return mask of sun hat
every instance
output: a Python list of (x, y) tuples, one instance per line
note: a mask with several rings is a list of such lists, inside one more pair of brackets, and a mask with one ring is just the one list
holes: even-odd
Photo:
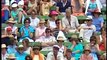
[(53, 48), (59, 49), (61, 48), (57, 45), (53, 45)]
[(49, 15), (50, 17), (54, 15), (58, 15), (58, 12), (54, 11), (51, 11)]
[(20, 5), (24, 5), (24, 1), (19, 1), (18, 3), (18, 7)]
[(59, 36), (57, 40), (65, 41), (63, 40), (65, 39), (61, 36)]
[(6, 44), (2, 44), (1, 47), (2, 48), (6, 48)]
[(11, 18), (5, 23), (16, 23), (13, 18)]
[(10, 55), (6, 58), (9, 59), (16, 59), (15, 55), (13, 54), (8, 54)]
[(17, 7), (18, 6), (17, 3), (13, 3), (11, 7)]

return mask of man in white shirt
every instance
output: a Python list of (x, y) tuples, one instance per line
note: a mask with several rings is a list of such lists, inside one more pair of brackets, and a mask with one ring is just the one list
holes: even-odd
[(59, 48), (61, 48), (57, 45), (54, 45), (53, 47), (53, 51), (48, 53), (46, 60), (64, 60), (64, 57), (62, 53), (60, 51), (59, 53)]
[(78, 20), (76, 16), (71, 15), (71, 10), (70, 9), (66, 9), (66, 15), (63, 19), (62, 17), (62, 22), (63, 28), (64, 28), (66, 32), (75, 32), (78, 28), (79, 25)]
[(96, 29), (95, 25), (92, 25), (92, 19), (91, 18), (87, 18), (86, 21), (87, 19), (86, 24), (81, 24), (80, 28), (79, 26), (80, 32), (80, 37), (82, 37), (84, 41), (89, 42), (90, 42), (90, 38), (96, 30)]

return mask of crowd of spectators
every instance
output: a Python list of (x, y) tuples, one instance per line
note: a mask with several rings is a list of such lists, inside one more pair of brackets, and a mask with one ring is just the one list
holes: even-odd
[[(103, 17), (101, 16), (102, 8), (106, 6), (104, 2), (105, 0), (102, 1), (98, 0), (2, 0), (1, 6), (2, 4), (1, 14), (2, 20), (2, 24), (6, 24), (6, 26), (0, 31), (2, 32), (1, 39), (2, 37), (1, 44), (2, 42), (1, 47), (2, 51), (1, 52), (2, 60), (106, 60), (106, 25)], [(76, 16), (86, 16), (86, 17), (83, 23), (80, 23), (78, 17)], [(50, 17), (47, 19), (45, 19), (39, 16)], [(46, 55), (41, 52), (42, 51), (48, 52)], [(63, 16), (61, 19), (57, 17), (60, 15)], [(20, 27), (17, 25), (21, 25)], [(30, 42), (32, 46), (30, 46)], [(20, 43), (22, 44), (17, 44)], [(37, 44), (32, 44), (35, 43)], [(68, 36), (69, 34), (69, 38)]]

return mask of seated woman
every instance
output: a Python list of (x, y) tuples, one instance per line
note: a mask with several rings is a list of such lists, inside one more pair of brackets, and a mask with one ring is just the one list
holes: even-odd
[(40, 54), (41, 46), (39, 45), (34, 45), (31, 52), (30, 56), (32, 57), (32, 60), (45, 60), (45, 56), (41, 53)]
[(46, 51), (52, 51), (52, 46), (56, 43), (56, 39), (55, 38), (52, 34), (52, 32), (50, 28), (46, 28), (45, 33), (47, 35), (41, 36), (38, 40), (37, 38), (35, 42), (41, 42), (43, 47), (43, 49), (41, 50)]
[(69, 49), (67, 49), (66, 52), (64, 60), (75, 60), (75, 59), (72, 55), (72, 51)]
[(72, 51), (73, 57), (76, 59), (74, 60), (79, 60), (80, 57), (83, 52), (83, 45), (80, 43), (79, 43), (77, 38), (71, 38), (68, 40), (72, 43), (70, 44), (69, 44), (68, 48)]
[(28, 42), (33, 42), (34, 32), (35, 32), (34, 28), (30, 26), (30, 20), (31, 19), (27, 18), (24, 20), (24, 25), (21, 27), (19, 32), (21, 33), (20, 39), (19, 42), (22, 42), (23, 39), (26, 38), (30, 41)]
[(85, 15), (89, 16), (90, 14), (92, 17), (92, 12), (95, 11), (101, 12), (101, 10), (102, 6), (100, 1), (98, 0), (87, 0), (85, 3)]
[(91, 53), (90, 46), (86, 45), (84, 51), (85, 52), (81, 55), (80, 60), (94, 60), (92, 56), (89, 54)]

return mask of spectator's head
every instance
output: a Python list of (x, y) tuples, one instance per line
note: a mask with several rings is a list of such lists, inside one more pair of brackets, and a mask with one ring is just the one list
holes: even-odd
[(90, 47), (87, 43), (84, 49), (84, 54), (89, 55), (91, 52)]
[(10, 26), (12, 26), (16, 23), (14, 19), (12, 18), (10, 18), (6, 23)]
[(51, 36), (51, 32), (52, 32), (50, 28), (46, 28), (46, 31), (45, 29), (46, 36)]
[(35, 17), (37, 13), (37, 11), (33, 9), (31, 12), (31, 16), (35, 18)]
[(24, 6), (24, 1), (19, 1), (18, 3), (18, 7), (21, 8), (25, 7)]
[(92, 19), (88, 17), (89, 18), (86, 18), (87, 25), (89, 25), (89, 27), (92, 23)]
[(10, 45), (16, 45), (16, 39), (14, 37), (10, 39)]
[(10, 34), (12, 33), (12, 29), (9, 25), (6, 29), (6, 31), (9, 35)]
[(34, 54), (38, 55), (41, 49), (42, 49), (41, 45), (35, 45), (34, 44), (33, 49)]
[(92, 15), (97, 18), (100, 16), (101, 12), (95, 11), (91, 13), (93, 14)]
[(45, 23), (45, 20), (40, 20), (39, 22), (39, 26), (42, 27), (44, 27)]
[(56, 25), (59, 26), (60, 22), (60, 19), (56, 19), (58, 20), (55, 20)]
[(33, 60), (31, 56), (29, 55), (28, 54), (25, 58), (25, 60)]
[(51, 11), (49, 15), (52, 19), (56, 20), (58, 15), (58, 12), (56, 11)]
[(69, 58), (71, 57), (71, 53), (72, 53), (71, 49), (67, 49), (66, 52), (65, 56)]
[(61, 45), (63, 45), (64, 39), (62, 36), (59, 36), (57, 40), (57, 42)]
[(18, 6), (19, 5), (15, 2), (11, 4), (12, 9), (16, 11)]
[(57, 45), (53, 45), (53, 50), (54, 54), (57, 54), (59, 50), (60, 47)]
[(28, 48), (29, 44), (29, 40), (28, 39), (24, 39), (22, 42), (23, 46), (27, 46)]
[(24, 23), (27, 28), (30, 24), (31, 23), (30, 18), (25, 18)]
[(71, 9), (66, 9), (66, 17), (70, 18), (71, 14)]
[(72, 37), (68, 40), (73, 44), (78, 44), (79, 40), (76, 38), (72, 38)]
[(16, 60), (16, 58), (14, 54), (8, 54), (10, 55), (6, 58), (9, 60)]
[(24, 46), (23, 45), (19, 45), (17, 48), (17, 49), (19, 53), (23, 53), (24, 51)]
[(1, 44), (2, 51), (1, 49), (2, 52), (1, 53), (5, 54), (7, 49), (6, 44)]
[(97, 41), (95, 40), (97, 40), (96, 36), (91, 36), (90, 38), (90, 42), (91, 46), (92, 46), (96, 45)]

